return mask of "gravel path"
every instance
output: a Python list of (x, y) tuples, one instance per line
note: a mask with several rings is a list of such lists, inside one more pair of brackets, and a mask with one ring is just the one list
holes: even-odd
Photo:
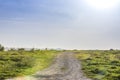
[(53, 65), (46, 69), (42, 71), (38, 72), (35, 74), (34, 75), (22, 78), (10, 79), (7, 80), (92, 80), (87, 78), (83, 75), (82, 69), (81, 71), (81, 66), (78, 60), (74, 57), (74, 53), (70, 52), (65, 52), (57, 56), (53, 64)]

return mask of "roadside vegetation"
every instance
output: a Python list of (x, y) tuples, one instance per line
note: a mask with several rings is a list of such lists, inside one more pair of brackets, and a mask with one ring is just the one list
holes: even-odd
[(86, 75), (94, 80), (120, 80), (120, 50), (116, 50), (110, 49), (112, 50), (87, 50), (73, 51), (77, 53), (75, 54), (77, 58), (81, 61), (82, 66), (82, 70), (84, 71)]
[(4, 79), (13, 77), (20, 76), (29, 75), (35, 73), (35, 72), (43, 69), (49, 66), (52, 62), (54, 58), (60, 51), (52, 50), (33, 50), (35, 49), (28, 50), (23, 49), (25, 48), (16, 49), (18, 50), (14, 49), (11, 49), (7, 51), (4, 51), (4, 47), (0, 45), (0, 80), (4, 80)]

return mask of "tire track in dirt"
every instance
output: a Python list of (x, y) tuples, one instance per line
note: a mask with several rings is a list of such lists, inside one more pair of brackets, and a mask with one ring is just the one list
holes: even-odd
[(74, 53), (70, 52), (64, 52), (62, 53), (56, 57), (55, 61), (54, 61), (53, 65), (52, 65), (48, 68), (42, 71), (36, 72), (38, 73), (31, 75), (33, 76), (24, 77), (24, 78), (8, 79), (9, 80), (92, 80), (90, 79), (89, 79), (84, 76), (82, 71), (81, 68), (80, 62), (75, 58)]

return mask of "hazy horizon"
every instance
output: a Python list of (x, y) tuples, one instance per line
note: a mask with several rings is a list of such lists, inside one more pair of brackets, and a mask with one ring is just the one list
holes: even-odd
[[(95, 5), (87, 0), (58, 0), (60, 1), (52, 0), (0, 0), (0, 44), (4, 45), (6, 47), (14, 47), (35, 48), (52, 48), (73, 49), (112, 49), (110, 48), (116, 49), (120, 49), (120, 35), (119, 37), (120, 31), (119, 32), (120, 26), (120, 1), (118, 0), (114, 0), (117, 1), (113, 3), (113, 2), (109, 3), (107, 2), (108, 0), (106, 0), (106, 3), (102, 3), (99, 5), (103, 5), (102, 7)], [(106, 5), (109, 4), (108, 6), (103, 6)], [(97, 1), (96, 4), (98, 4)]]

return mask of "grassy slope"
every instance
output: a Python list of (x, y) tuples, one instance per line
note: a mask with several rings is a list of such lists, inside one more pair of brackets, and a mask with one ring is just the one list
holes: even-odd
[(14, 50), (12, 51), (0, 52), (0, 80), (2, 80), (2, 79), (11, 77), (20, 76), (29, 75), (35, 73), (35, 72), (43, 69), (49, 66), (52, 62), (54, 58), (59, 52), (54, 50), (44, 50), (28, 51), (22, 50), (18, 51), (14, 51)]
[(80, 60), (82, 61), (82, 68), (85, 73), (88, 77), (93, 78), (95, 80), (120, 80), (120, 52), (119, 50), (109, 51), (105, 50), (107, 51), (103, 50), (105, 51), (99, 50), (88, 50), (84, 51), (86, 50), (80, 50), (82, 51), (77, 51), (76, 57)]

